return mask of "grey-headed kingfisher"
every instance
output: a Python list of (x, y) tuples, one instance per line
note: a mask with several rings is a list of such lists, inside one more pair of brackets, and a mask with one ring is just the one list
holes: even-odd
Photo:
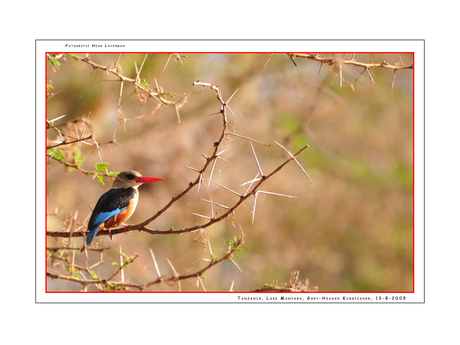
[(86, 246), (90, 245), (98, 231), (102, 229), (106, 229), (110, 230), (124, 223), (127, 219), (131, 217), (137, 205), (139, 193), (138, 188), (141, 184), (160, 181), (164, 178), (150, 177), (142, 176), (139, 172), (132, 170), (120, 172), (116, 178), (111, 189), (102, 195), (95, 206), (88, 224), (89, 233), (86, 238)]

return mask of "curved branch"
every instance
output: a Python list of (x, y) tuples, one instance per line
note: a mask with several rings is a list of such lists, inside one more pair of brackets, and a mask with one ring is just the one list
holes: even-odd
[(383, 60), (382, 62), (378, 63), (365, 63), (356, 61), (354, 58), (350, 59), (344, 59), (339, 61), (338, 59), (330, 58), (323, 57), (318, 54), (314, 53), (310, 54), (306, 53), (290, 53), (289, 56), (293, 61), (296, 58), (303, 58), (313, 60), (321, 63), (325, 63), (331, 66), (335, 65), (339, 63), (346, 65), (350, 65), (364, 68), (366, 70), (373, 68), (383, 68), (395, 70), (406, 69), (413, 69), (413, 62), (411, 65), (397, 64), (393, 65)]
[[(307, 145), (302, 148), (290, 158), (285, 161), (269, 174), (262, 177), (252, 189), (244, 195), (240, 196), (240, 199), (235, 204), (219, 217), (211, 218), (207, 223), (186, 228), (181, 229), (155, 230), (147, 228), (144, 224), (149, 223), (160, 216), (163, 213), (177, 200), (186, 194), (194, 185), (191, 184), (186, 190), (175, 197), (164, 207), (153, 216), (142, 223), (135, 225), (128, 225), (126, 229), (124, 227), (113, 229), (109, 232), (108, 230), (100, 230), (95, 236), (104, 236), (125, 233), (128, 231), (138, 230), (144, 232), (154, 235), (181, 234), (195, 231), (206, 228), (221, 221), (231, 215), (245, 200), (254, 195), (262, 184), (278, 172), (291, 161), (296, 160), (294, 159), (310, 146)], [(53, 237), (78, 237), (85, 236), (86, 231), (69, 232), (59, 231), (47, 231), (47, 235)]]
[(168, 101), (164, 96), (164, 94), (160, 92), (156, 92), (148, 88), (141, 83), (139, 79), (139, 72), (136, 79), (129, 78), (123, 75), (117, 70), (116, 65), (112, 68), (110, 66), (104, 66), (96, 63), (90, 60), (88, 56), (83, 57), (85, 58), (80, 58), (81, 61), (86, 63), (94, 69), (100, 69), (115, 76), (122, 82), (128, 82), (133, 84), (137, 88), (147, 93), (148, 95), (164, 105), (171, 105), (175, 106), (177, 102)]
[[(205, 272), (214, 266), (224, 261), (232, 258), (234, 252), (237, 251), (244, 242), (244, 234), (241, 234), (237, 240), (233, 243), (231, 248), (219, 259), (212, 260), (203, 268), (193, 273), (182, 275), (175, 273), (168, 277), (159, 277), (153, 281), (142, 284), (134, 284), (122, 282), (115, 282), (111, 280), (119, 273), (122, 268), (121, 267), (107, 279), (84, 279), (78, 278), (74, 275), (56, 274), (58, 273), (47, 272), (47, 277), (54, 279), (60, 279), (82, 284), (84, 286), (98, 284), (102, 284), (105, 288), (110, 289), (116, 288), (119, 290), (125, 290), (129, 288), (134, 288), (142, 291), (153, 285), (158, 285), (162, 283), (165, 283), (169, 285), (173, 285), (177, 281), (187, 280), (188, 279), (201, 277)], [(139, 255), (136, 255), (129, 259), (127, 263), (133, 262)]]

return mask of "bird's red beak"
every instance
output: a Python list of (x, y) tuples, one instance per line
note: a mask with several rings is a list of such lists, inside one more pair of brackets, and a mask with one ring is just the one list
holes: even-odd
[(136, 177), (135, 180), (138, 183), (147, 183), (160, 181), (165, 179), (162, 178), (152, 177), (143, 176), (139, 176), (141, 177)]

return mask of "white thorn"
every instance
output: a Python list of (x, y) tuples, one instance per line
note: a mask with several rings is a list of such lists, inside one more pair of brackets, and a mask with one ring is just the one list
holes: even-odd
[(312, 184), (312, 180), (311, 179), (307, 173), (301, 165), (297, 160), (296, 157), (289, 152), (286, 148), (277, 142), (275, 140), (275, 143), (285, 150), (293, 159), (294, 161), (299, 167), (306, 176), (310, 181), (310, 184)]

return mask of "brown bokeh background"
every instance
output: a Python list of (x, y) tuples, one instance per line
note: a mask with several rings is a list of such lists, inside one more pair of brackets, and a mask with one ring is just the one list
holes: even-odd
[[(150, 98), (145, 105), (140, 103), (131, 84), (124, 83), (121, 110), (128, 121), (121, 126), (117, 108), (121, 84), (115, 77), (68, 57), (53, 68), (49, 62), (47, 80), (51, 81), (55, 95), (48, 101), (47, 114), (49, 120), (65, 115), (54, 125), (89, 117), (88, 134), (92, 133), (99, 143), (109, 142), (115, 137), (118, 144), (101, 144), (102, 161), (110, 163), (109, 171), (137, 170), (144, 175), (164, 177), (166, 181), (141, 186), (139, 205), (127, 224), (138, 224), (154, 214), (198, 176), (180, 165), (201, 169), (204, 163), (203, 155), (210, 155), (222, 129), (221, 115), (209, 115), (219, 111), (220, 105), (211, 90), (191, 86), (196, 79), (219, 85), (225, 100), (238, 90), (229, 105), (234, 114), (229, 116), (229, 130), (271, 144), (268, 148), (258, 144), (253, 144), (262, 168), (266, 175), (289, 157), (274, 141), (284, 144), (293, 153), (306, 144), (311, 146), (297, 158), (314, 182), (309, 181), (293, 161), (262, 186), (260, 190), (296, 196), (292, 199), (268, 195), (258, 196), (255, 218), (252, 224), (253, 197), (237, 210), (234, 216), (206, 230), (214, 256), (221, 257), (227, 248), (226, 240), (245, 232), (245, 242), (234, 258), (243, 272), (228, 260), (205, 272), (204, 285), (207, 291), (228, 291), (233, 284), (234, 291), (252, 291), (276, 280), (280, 283), (288, 282), (291, 270), (300, 270), (300, 279), (307, 279), (321, 291), (413, 291), (413, 70), (398, 70), (392, 90), (393, 74), (389, 69), (377, 68), (372, 71), (375, 85), (359, 67), (343, 66), (343, 77), (354, 86), (354, 91), (345, 83), (340, 86), (338, 71), (310, 60), (296, 59), (295, 64), (284, 54), (185, 54), (181, 62), (171, 59), (167, 65), (169, 54), (150, 54), (145, 61), (140, 77), (153, 88), (156, 83), (177, 99), (190, 92), (188, 100), (181, 109), (179, 124), (174, 108), (163, 107), (154, 111), (158, 103)], [(200, 233), (177, 235), (151, 235), (135, 231), (112, 237), (96, 237), (94, 242), (97, 247), (112, 247), (104, 255), (104, 263), (93, 268), (99, 277), (109, 277), (117, 268), (110, 263), (119, 260), (119, 248), (127, 255), (142, 254), (124, 273), (125, 280), (139, 285), (157, 278), (150, 251), (154, 252), (161, 274), (172, 275), (167, 258), (179, 273), (194, 272), (205, 266), (210, 257), (208, 248), (199, 242)], [(47, 187), (48, 231), (65, 229), (70, 218), (77, 219), (74, 229), (84, 229), (97, 199), (110, 188), (111, 181), (106, 178), (106, 186), (79, 171), (66, 171), (63, 165), (48, 158)], [(207, 221), (192, 214), (196, 213), (210, 216), (210, 205), (200, 199), (209, 199), (228, 206), (239, 199), (212, 182), (207, 188), (194, 189), (148, 227), (162, 230), (187, 227)], [(249, 142), (229, 135), (221, 148), (228, 148), (217, 163), (212, 180), (238, 191), (245, 191), (241, 184), (254, 178), (258, 170)], [(413, 63), (413, 54), (355, 54), (355, 60), (363, 62)], [(133, 79), (146, 54), (122, 54), (119, 64), (123, 75)], [(92, 170), (100, 158), (94, 146), (80, 144), (73, 146), (84, 159), (82, 169)], [(48, 279), (48, 291), (80, 291), (80, 284)], [(99, 261), (99, 253), (78, 253), (73, 258), (78, 265), (89, 266)], [(116, 62), (120, 54), (89, 54), (92, 61), (107, 66)], [(195, 279), (181, 282), (182, 291), (203, 291)], [(178, 291), (178, 286), (152, 286), (148, 291)], [(63, 271), (62, 263), (47, 261), (53, 271)], [(81, 246), (83, 239), (72, 238), (72, 246)], [(48, 130), (48, 140), (57, 140), (55, 132)], [(49, 246), (57, 245), (56, 240), (49, 238)], [(323, 54), (337, 59), (345, 55)], [(214, 213), (223, 211), (214, 206)], [(204, 176), (207, 186), (209, 173)]]

